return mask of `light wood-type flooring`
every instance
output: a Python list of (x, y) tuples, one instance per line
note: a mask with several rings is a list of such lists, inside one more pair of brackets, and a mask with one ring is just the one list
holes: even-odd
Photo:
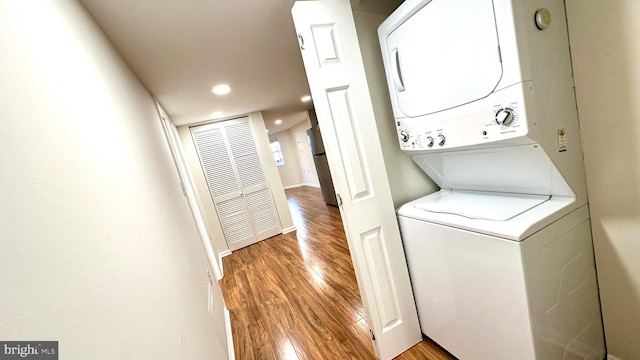
[[(236, 360), (262, 359), (295, 360), (348, 359), (375, 359), (374, 352), (338, 208), (326, 205), (323, 201), (319, 190), (308, 186), (286, 190), (289, 205), (297, 231), (271, 238), (234, 252), (223, 259), (224, 275), (221, 286), (231, 317), (231, 323)], [(448, 360), (452, 358), (426, 339), (397, 358), (404, 360)]]

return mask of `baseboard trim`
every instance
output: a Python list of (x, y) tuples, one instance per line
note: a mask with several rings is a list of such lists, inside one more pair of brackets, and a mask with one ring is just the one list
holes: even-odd
[(233, 342), (232, 331), (231, 326), (230, 313), (226, 306), (224, 306), (224, 313), (225, 323), (227, 335), (228, 355), (229, 355), (228, 359), (231, 360), (235, 360), (234, 346)]
[(282, 230), (282, 233), (285, 234), (296, 231), (296, 227), (294, 226), (292, 226)]
[(286, 190), (289, 189), (296, 188), (304, 186), (304, 184), (297, 184), (295, 185), (291, 185), (282, 187)]
[(224, 268), (222, 258), (231, 254), (231, 251), (229, 250), (224, 250), (218, 254), (218, 265), (220, 278), (217, 280), (222, 280), (222, 279), (224, 276)]
[(317, 188), (320, 188), (320, 185), (318, 184), (305, 183), (301, 185), (306, 186)]
[(218, 254), (218, 261), (220, 272), (221, 278), (218, 280), (221, 280), (224, 276), (224, 268), (222, 258), (226, 256), (231, 255), (232, 251), (228, 249), (223, 251)]
[(609, 354), (607, 356), (607, 360), (621, 360), (621, 359), (613, 355)]

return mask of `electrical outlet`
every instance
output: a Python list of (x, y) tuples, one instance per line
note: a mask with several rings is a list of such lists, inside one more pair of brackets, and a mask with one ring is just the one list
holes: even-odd
[(208, 284), (208, 297), (207, 306), (207, 310), (211, 315), (213, 312), (213, 302), (212, 285), (210, 281)]
[(207, 271), (208, 281), (208, 292), (207, 309), (208, 313), (212, 316), (214, 316), (215, 301), (214, 286), (212, 277), (210, 271)]

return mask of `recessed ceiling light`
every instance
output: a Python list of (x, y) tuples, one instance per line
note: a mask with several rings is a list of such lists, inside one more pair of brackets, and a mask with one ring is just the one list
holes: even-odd
[(277, 125), (278, 125), (282, 124), (282, 120), (278, 119), (277, 121), (276, 119), (274, 123)]
[(301, 99), (302, 102), (309, 102), (311, 100), (311, 96), (305, 95), (307, 96), (303, 96)]
[(215, 119), (221, 118), (225, 116), (224, 112), (219, 111), (217, 112), (213, 112), (211, 115), (212, 118)]
[(217, 95), (222, 95), (227, 94), (231, 91), (231, 87), (229, 85), (225, 84), (218, 84), (220, 85), (216, 85), (212, 90), (213, 93)]
[(269, 129), (266, 129), (267, 134), (269, 131)]

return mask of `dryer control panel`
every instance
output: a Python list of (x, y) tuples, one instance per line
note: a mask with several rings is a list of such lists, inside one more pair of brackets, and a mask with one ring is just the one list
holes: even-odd
[(505, 142), (505, 144), (521, 144), (534, 142), (536, 137), (530, 138), (530, 126), (535, 127), (537, 123), (529, 121), (531, 116), (525, 107), (527, 93), (532, 92), (532, 85), (526, 82), (506, 88), (460, 109), (452, 109), (442, 112), (414, 118), (407, 117), (396, 120), (396, 126), (401, 149), (405, 151), (441, 151), (487, 145), (493, 145), (497, 142)]

